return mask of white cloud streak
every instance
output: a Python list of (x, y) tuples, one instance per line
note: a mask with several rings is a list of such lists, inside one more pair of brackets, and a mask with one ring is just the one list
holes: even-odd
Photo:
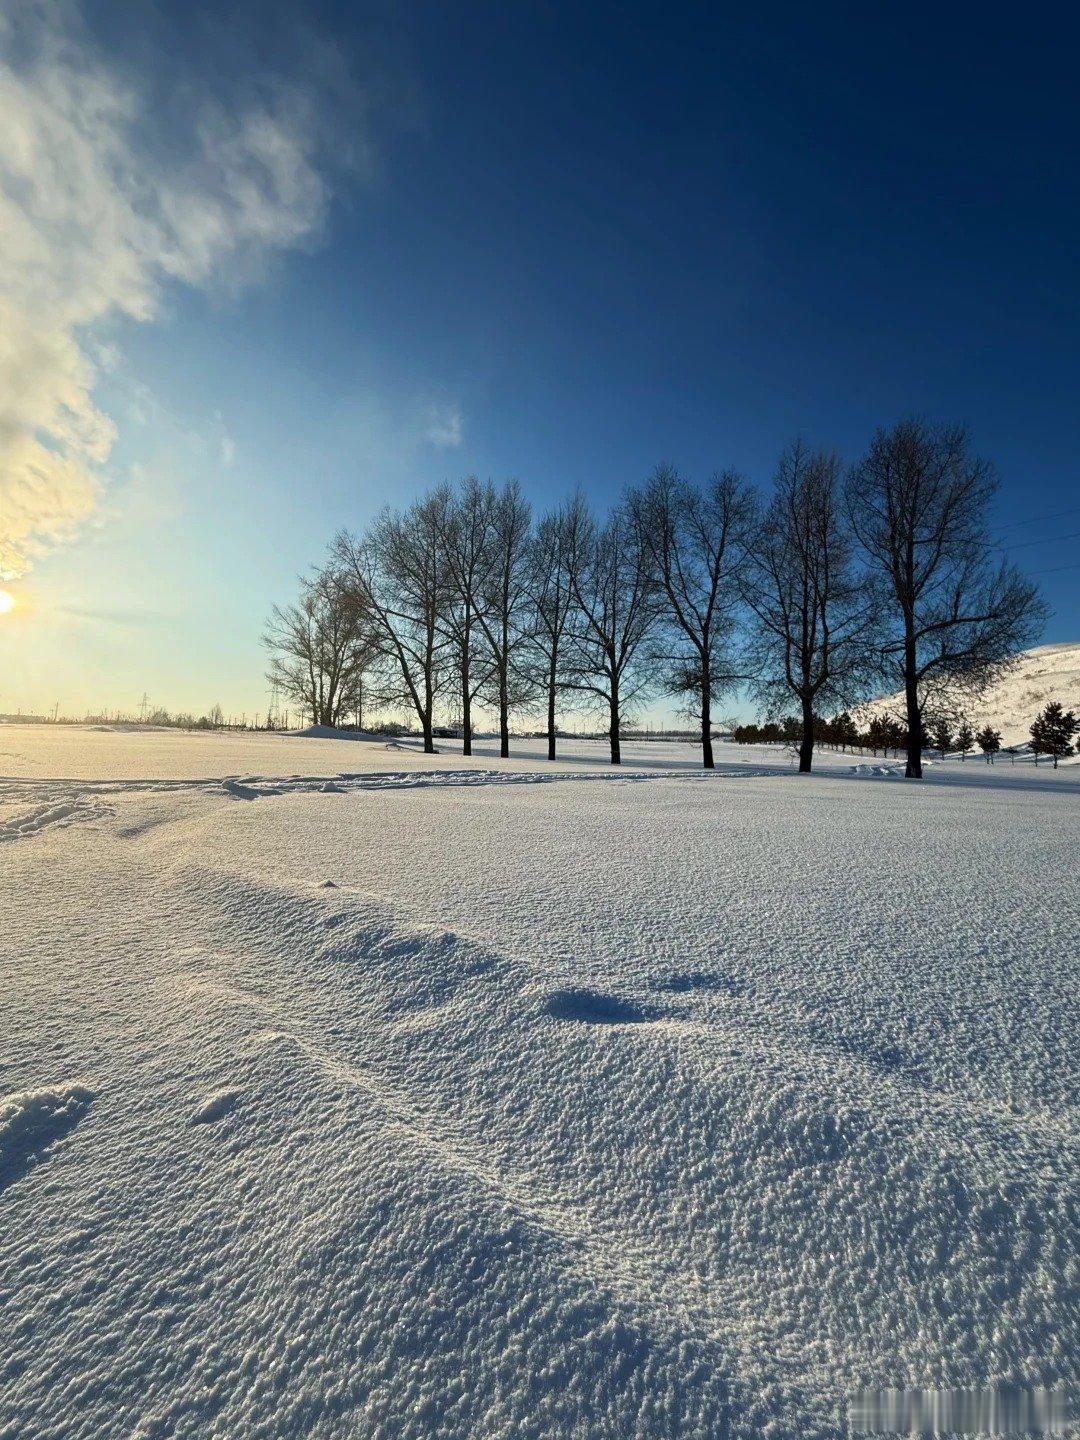
[(320, 165), (320, 120), (303, 88), (283, 83), (231, 108), (220, 96), (192, 98), (181, 141), (165, 160), (140, 140), (146, 101), (86, 41), (74, 10), (36, 0), (0, 16), (0, 330), (0, 576), (22, 575), (43, 553), (70, 538), (98, 505), (117, 430), (93, 400), (97, 374), (118, 364), (116, 343), (95, 338), (95, 329), (122, 316), (141, 323), (158, 317), (169, 284), (205, 287), (227, 273), (236, 282), (256, 274), (268, 255), (303, 244), (317, 234), (325, 219), (330, 193)]
[(464, 417), (460, 407), (455, 406), (434, 406), (430, 409), (425, 437), (430, 443), (440, 448), (456, 448), (462, 444), (464, 437)]

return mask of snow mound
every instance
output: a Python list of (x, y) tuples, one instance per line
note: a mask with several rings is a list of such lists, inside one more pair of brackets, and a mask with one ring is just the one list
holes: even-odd
[(340, 729), (336, 727), (323, 725), (312, 725), (305, 728), (288, 732), (292, 736), (298, 738), (323, 739), (351, 741), (369, 741), (376, 737), (362, 731)]

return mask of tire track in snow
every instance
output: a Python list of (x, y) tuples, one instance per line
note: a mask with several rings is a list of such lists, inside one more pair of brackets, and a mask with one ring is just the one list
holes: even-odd
[(346, 794), (358, 791), (578, 783), (637, 784), (665, 780), (676, 783), (710, 783), (715, 780), (758, 778), (788, 774), (774, 767), (739, 766), (690, 773), (619, 771), (597, 773), (568, 771), (542, 772), (475, 770), (393, 771), (385, 772), (342, 772), (335, 776), (228, 776), (208, 779), (79, 781), (62, 779), (34, 780), (0, 776), (0, 799), (37, 800), (55, 805), (80, 803), (85, 796), (198, 792), (244, 800), (299, 794)]

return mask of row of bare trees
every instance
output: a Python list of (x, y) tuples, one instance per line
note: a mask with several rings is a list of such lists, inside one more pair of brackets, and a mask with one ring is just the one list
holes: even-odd
[(412, 711), (430, 751), (439, 714), (456, 717), (469, 755), (478, 707), (497, 717), (501, 755), (509, 755), (511, 718), (519, 713), (545, 713), (549, 756), (554, 757), (559, 707), (601, 710), (616, 765), (626, 716), (649, 696), (671, 699), (700, 726), (703, 765), (713, 768), (713, 708), (734, 686), (745, 685), (765, 715), (782, 714), (795, 703), (802, 713), (801, 771), (811, 769), (816, 718), (891, 687), (905, 695), (909, 776), (920, 776), (923, 715), (946, 695), (976, 698), (1037, 635), (1045, 613), (1034, 586), (1009, 565), (987, 528), (995, 482), (991, 466), (973, 453), (965, 430), (910, 418), (876, 434), (865, 456), (845, 472), (837, 455), (796, 442), (782, 454), (767, 502), (731, 470), (696, 485), (665, 465), (599, 518), (580, 493), (536, 522), (517, 482), (442, 484), (402, 511), (385, 510), (362, 534), (338, 533), (325, 566), (304, 582), (299, 602), (274, 612), (267, 632), (273, 682), (322, 724), (333, 725), (368, 702)]

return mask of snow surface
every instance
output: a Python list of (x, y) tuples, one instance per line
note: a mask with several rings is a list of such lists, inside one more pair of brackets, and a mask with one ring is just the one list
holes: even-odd
[(875, 1386), (1077, 1383), (1077, 1123), (1080, 771), (948, 761), (910, 785), (891, 761), (825, 754), (820, 775), (798, 778), (782, 749), (718, 747), (719, 773), (702, 775), (692, 746), (632, 744), (622, 773), (603, 765), (603, 747), (579, 742), (552, 768), (534, 743), (508, 762), (359, 741), (10, 726), (0, 737), (0, 1332), (0, 1437), (283, 1437), (841, 1436), (846, 1395)]
[[(1041, 646), (1020, 653), (1015, 667), (987, 691), (981, 700), (966, 707), (968, 721), (976, 732), (988, 723), (1001, 732), (1005, 747), (1030, 742), (1030, 725), (1049, 701), (1056, 701), (1080, 715), (1080, 643)], [(899, 691), (859, 709), (855, 714), (863, 725), (875, 714), (903, 716), (903, 694)]]

